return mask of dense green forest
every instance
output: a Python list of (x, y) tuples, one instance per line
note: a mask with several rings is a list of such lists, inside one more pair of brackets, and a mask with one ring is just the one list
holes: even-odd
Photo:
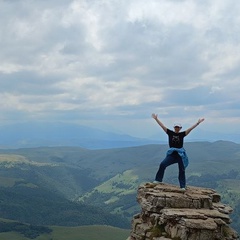
[(73, 226), (99, 224), (117, 226), (123, 228), (129, 228), (129, 223), (124, 219), (121, 216), (109, 214), (108, 212), (94, 206), (71, 201), (66, 199), (59, 195), (43, 189), (19, 187), (6, 188), (0, 187), (0, 213), (1, 217), (37, 225), (48, 225)]

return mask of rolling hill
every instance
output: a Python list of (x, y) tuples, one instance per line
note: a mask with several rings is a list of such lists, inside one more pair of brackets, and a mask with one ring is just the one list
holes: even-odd
[[(49, 225), (74, 226), (94, 224), (110, 225), (122, 228), (130, 228), (130, 220), (135, 213), (139, 211), (136, 201), (136, 191), (139, 183), (153, 181), (160, 162), (165, 156), (168, 145), (154, 144), (123, 148), (101, 149), (92, 150), (79, 147), (46, 147), (11, 149), (0, 149), (0, 156), (0, 216), (31, 224)], [(239, 187), (240, 179), (240, 149), (239, 144), (226, 141), (211, 142), (189, 142), (184, 144), (190, 160), (187, 170), (187, 181), (189, 185), (211, 187), (222, 193), (223, 200), (235, 207), (240, 209), (240, 191)], [(177, 174), (177, 165), (172, 165), (166, 171), (164, 181), (178, 185)], [(234, 220), (238, 218), (233, 215)]]

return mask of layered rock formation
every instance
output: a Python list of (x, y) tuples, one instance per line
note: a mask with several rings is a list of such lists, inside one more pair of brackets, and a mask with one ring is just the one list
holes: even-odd
[(215, 191), (211, 189), (194, 187), (188, 187), (186, 191), (182, 191), (179, 187), (173, 185), (161, 183), (161, 184), (146, 183), (140, 186), (139, 185), (137, 199), (142, 208), (142, 212), (134, 216), (132, 222), (132, 228), (131, 235), (127, 240), (168, 240), (172, 239), (179, 240), (232, 240), (239, 239), (238, 235), (229, 225), (231, 222), (229, 215), (232, 211), (230, 207), (221, 203), (220, 195)]

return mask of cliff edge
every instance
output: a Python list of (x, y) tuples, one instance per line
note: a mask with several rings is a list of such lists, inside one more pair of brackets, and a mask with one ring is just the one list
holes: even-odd
[(159, 184), (147, 183), (146, 184), (140, 185), (138, 189), (137, 200), (142, 209), (141, 213), (134, 216), (132, 220), (132, 229), (131, 234), (128, 240), (203, 240), (232, 240), (239, 239), (237, 232), (230, 227), (231, 220), (229, 215), (232, 211), (232, 208), (220, 202), (221, 198), (217, 192), (212, 189), (188, 186), (185, 192), (173, 185), (162, 183)]

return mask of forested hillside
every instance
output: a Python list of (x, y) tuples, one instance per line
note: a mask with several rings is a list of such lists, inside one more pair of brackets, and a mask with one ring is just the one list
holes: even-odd
[[(168, 145), (146, 145), (137, 147), (95, 150), (73, 147), (50, 147), (0, 150), (0, 217), (17, 220), (21, 222), (37, 225), (51, 225), (74, 226), (98, 224), (110, 225), (123, 228), (130, 228), (130, 220), (135, 213), (139, 211), (136, 201), (136, 190), (139, 183), (153, 181), (160, 162), (165, 156)], [(190, 163), (186, 171), (188, 184), (213, 188), (220, 192), (224, 201), (234, 207), (234, 212), (232, 216), (234, 228), (239, 231), (240, 193), (240, 148), (238, 143), (219, 141), (214, 143), (202, 142), (185, 143), (185, 147), (189, 157)], [(178, 185), (177, 174), (177, 165), (172, 165), (166, 171), (164, 181)]]

